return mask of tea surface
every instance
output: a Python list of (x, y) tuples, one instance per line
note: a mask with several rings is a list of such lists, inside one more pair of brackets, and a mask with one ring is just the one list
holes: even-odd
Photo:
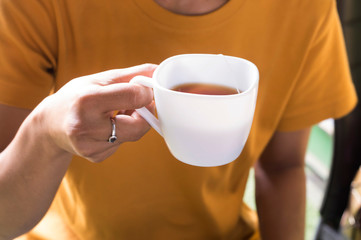
[(214, 84), (194, 83), (187, 83), (185, 84), (181, 84), (176, 86), (172, 88), (172, 90), (187, 93), (201, 94), (208, 95), (226, 95), (237, 94), (240, 92), (237, 89), (226, 86)]

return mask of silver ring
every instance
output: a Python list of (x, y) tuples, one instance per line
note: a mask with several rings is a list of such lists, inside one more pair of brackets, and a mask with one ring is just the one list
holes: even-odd
[(113, 143), (117, 140), (116, 131), (115, 118), (111, 117), (113, 118), (110, 118), (111, 123), (112, 127), (111, 134), (109, 138), (108, 137), (108, 142)]

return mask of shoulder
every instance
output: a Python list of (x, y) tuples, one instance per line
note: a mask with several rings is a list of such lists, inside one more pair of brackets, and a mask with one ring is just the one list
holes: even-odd
[(302, 34), (311, 35), (321, 32), (333, 25), (338, 21), (337, 7), (336, 0), (294, 0), (290, 1), (276, 0), (269, 4), (274, 6), (270, 8), (272, 12), (269, 16), (270, 17), (276, 18), (280, 26), (285, 26), (284, 30), (288, 31), (292, 31), (296, 33), (296, 35), (304, 35)]
[(337, 10), (336, 0), (294, 0), (290, 1), (278, 0), (276, 1), (270, 1), (269, 6), (272, 10), (274, 14), (286, 16), (288, 18), (298, 18), (304, 22), (322, 21), (324, 19), (329, 15), (331, 11)]
[(298, 12), (302, 12), (306, 11), (309, 13), (321, 13), (326, 11), (326, 12), (331, 8), (336, 6), (336, 0), (295, 0), (293, 1), (278, 1), (279, 3), (278, 5), (292, 11)]
[(286, 5), (288, 5), (289, 9), (288, 10), (296, 14), (301, 17), (303, 16), (306, 20), (307, 18), (312, 19), (314, 19), (312, 20), (325, 18), (330, 12), (331, 11), (336, 9), (336, 1), (334, 0), (298, 0), (294, 1), (288, 1)]

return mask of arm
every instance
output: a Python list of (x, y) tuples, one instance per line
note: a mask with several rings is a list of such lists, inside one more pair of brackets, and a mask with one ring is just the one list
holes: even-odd
[[(126, 110), (139, 108), (152, 102), (152, 94), (151, 90), (141, 86), (126, 83), (136, 75), (142, 75), (151, 76), (155, 65), (143, 65), (127, 69), (114, 70), (79, 78), (71, 81), (57, 92), (44, 100), (31, 112), (26, 110), (0, 105), (0, 143), (4, 149), (0, 154), (0, 239), (11, 239), (28, 231), (37, 224), (48, 209), (74, 154), (81, 156), (93, 162), (101, 162), (116, 151), (120, 143), (127, 141), (135, 141), (145, 134), (149, 129), (149, 125), (135, 112)], [(123, 110), (129, 114), (116, 115), (116, 124), (118, 139), (115, 143), (109, 143), (107, 140), (111, 132), (110, 118), (114, 110)]]
[(31, 111), (2, 105), (0, 105), (1, 139), (1, 146), (9, 145), (0, 154), (0, 239), (10, 239), (31, 229), (41, 218), (46, 212), (71, 159), (71, 154), (62, 154), (56, 146), (52, 146), (48, 140), (44, 141), (45, 134), (42, 130), (42, 126), (35, 124), (34, 115), (38, 114), (32, 114), (27, 118), (19, 132), (12, 142), (10, 142), (22, 122)]
[(256, 195), (257, 211), (259, 216), (261, 235), (263, 240), (280, 240), (285, 239), (304, 240), (305, 216), (305, 185), (304, 160), (310, 129), (291, 132), (276, 132), (267, 146), (255, 168), (256, 178)]

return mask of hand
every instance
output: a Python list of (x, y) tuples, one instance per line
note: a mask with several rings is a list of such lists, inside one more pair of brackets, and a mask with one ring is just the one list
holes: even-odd
[[(64, 151), (81, 156), (93, 162), (101, 162), (115, 152), (120, 143), (128, 141), (135, 141), (142, 137), (150, 128), (147, 122), (133, 110), (145, 106), (149, 106), (152, 102), (153, 97), (151, 89), (135, 84), (128, 83), (135, 75), (142, 75), (151, 77), (157, 65), (146, 64), (126, 69), (111, 70), (91, 75), (81, 77), (70, 81), (57, 92), (46, 99), (34, 110), (40, 112), (42, 124), (51, 139), (58, 147)], [(111, 133), (112, 128), (110, 119), (116, 111), (120, 112), (115, 117), (117, 139), (113, 144), (107, 141)]]

